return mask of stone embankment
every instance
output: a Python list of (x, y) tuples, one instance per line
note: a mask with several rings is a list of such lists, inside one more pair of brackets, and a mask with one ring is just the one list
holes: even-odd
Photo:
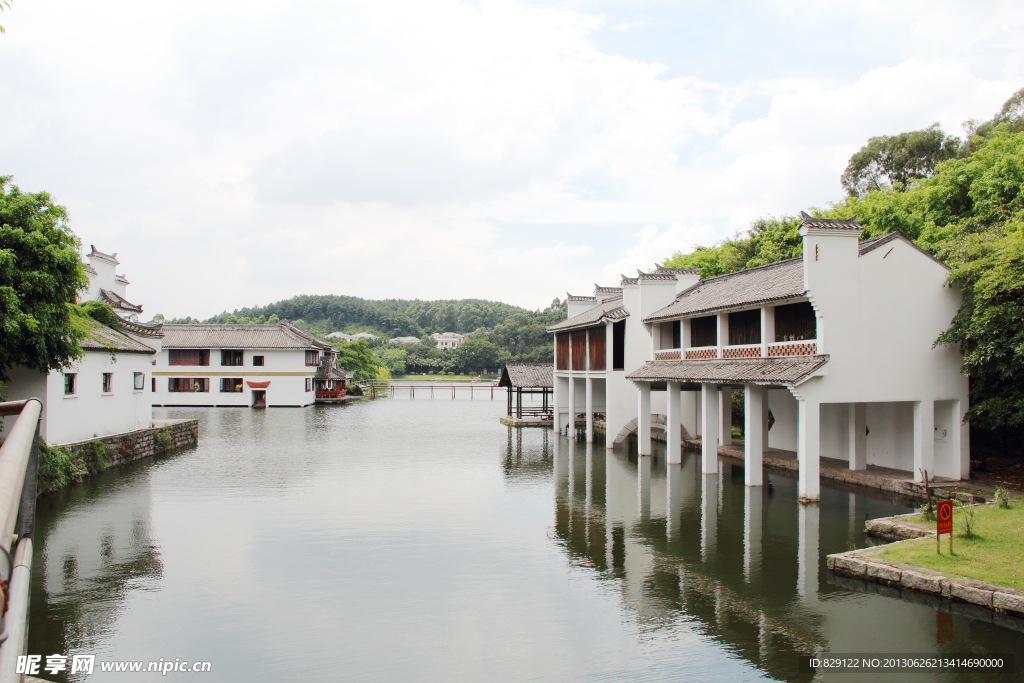
[[(893, 562), (877, 557), (892, 545), (883, 545), (827, 556), (827, 568), (836, 575), (882, 585), (898, 590), (914, 591), (959, 603), (966, 603), (1018, 618), (1024, 618), (1024, 592), (1011, 588), (912, 565)], [(917, 513), (867, 521), (865, 529), (866, 535), (898, 542), (907, 542), (918, 538), (935, 537), (935, 529), (906, 521)]]
[[(153, 420), (153, 427), (120, 434), (107, 436), (65, 445), (75, 455), (80, 455), (87, 468), (92, 472), (99, 471), (155, 455), (167, 453), (182, 448), (194, 446), (198, 443), (198, 420)], [(102, 443), (106, 448), (102, 451), (97, 448), (96, 442)]]

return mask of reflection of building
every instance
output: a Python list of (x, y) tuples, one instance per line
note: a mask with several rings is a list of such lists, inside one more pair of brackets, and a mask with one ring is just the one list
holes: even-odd
[[(829, 582), (822, 562), (824, 555), (860, 542), (863, 519), (909, 511), (880, 495), (873, 499), (826, 487), (821, 506), (797, 505), (797, 480), (772, 473), (766, 487), (744, 487), (742, 467), (721, 459), (718, 474), (701, 474), (699, 456), (688, 456), (682, 465), (665, 466), (664, 458), (638, 457), (579, 443), (554, 434), (550, 441), (555, 488), (555, 536), (575, 567), (617, 587), (623, 609), (636, 617), (639, 633), (656, 633), (673, 629), (697, 633), (775, 680), (816, 681), (814, 674), (799, 672), (797, 655), (810, 653), (887, 651), (928, 652), (935, 650), (935, 610), (873, 594), (852, 598)], [(528, 442), (522, 451), (536, 450), (536, 444)], [(506, 466), (509, 477), (519, 474)]]
[(605, 411), (610, 445), (636, 431), (641, 454), (650, 454), (652, 422), (666, 422), (670, 457), (678, 463), (681, 439), (699, 435), (704, 449), (703, 470), (715, 472), (717, 446), (732, 443), (731, 391), (744, 390), (748, 485), (760, 485), (762, 452), (769, 447), (797, 453), (802, 499), (816, 501), (821, 457), (847, 462), (850, 469), (864, 470), (868, 465), (902, 470), (902, 476), (920, 478), (920, 470), (954, 480), (968, 476), (968, 432), (960, 426), (967, 407), (967, 379), (960, 371), (962, 358), (956, 348), (932, 345), (956, 313), (962, 299), (957, 289), (944, 285), (949, 269), (896, 233), (859, 242), (862, 229), (854, 220), (819, 220), (803, 214), (803, 257), (703, 280), (695, 270), (667, 269), (623, 279), (620, 288), (597, 287), (594, 297), (569, 297), (569, 319), (547, 327), (555, 336), (555, 402), (560, 427), (568, 423), (568, 414), (587, 413), (587, 440), (593, 440), (592, 414)]

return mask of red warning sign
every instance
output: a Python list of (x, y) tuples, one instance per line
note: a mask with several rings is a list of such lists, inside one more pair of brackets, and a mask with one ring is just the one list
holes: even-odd
[(949, 500), (938, 502), (937, 511), (937, 534), (953, 534), (953, 503)]

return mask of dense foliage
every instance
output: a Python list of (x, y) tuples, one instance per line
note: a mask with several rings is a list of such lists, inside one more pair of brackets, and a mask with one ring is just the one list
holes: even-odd
[(54, 203), (48, 192), (24, 193), (11, 183), (11, 176), (0, 176), (0, 381), (7, 381), (10, 367), (19, 365), (43, 372), (66, 367), (82, 353), (78, 343), (82, 336), (73, 326), (67, 304), (75, 301), (78, 292), (88, 284), (78, 252), (79, 242), (69, 228), (66, 208)]
[[(176, 319), (170, 322), (237, 323), (272, 323), (284, 318), (321, 337), (336, 331), (349, 333), (370, 332), (380, 337), (379, 342), (336, 343), (347, 355), (338, 363), (346, 369), (356, 371), (359, 379), (408, 373), (497, 371), (505, 362), (517, 360), (543, 362), (553, 360), (553, 343), (544, 326), (566, 318), (567, 303), (556, 298), (545, 310), (531, 311), (503, 303), (472, 299), (433, 301), (409, 300), (368, 300), (356, 297), (329, 295), (303, 295), (264, 306), (237, 309), (204, 320)], [(429, 334), (455, 332), (470, 335), (456, 350), (438, 349)], [(415, 336), (422, 340), (420, 344), (390, 345), (385, 340), (400, 336)]]

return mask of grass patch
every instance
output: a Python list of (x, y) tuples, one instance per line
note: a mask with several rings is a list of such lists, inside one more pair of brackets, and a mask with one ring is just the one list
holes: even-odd
[[(879, 557), (891, 561), (919, 566), (1018, 589), (1024, 589), (1024, 514), (1024, 505), (1018, 502), (1007, 508), (992, 506), (975, 506), (971, 539), (964, 534), (965, 509), (961, 508), (954, 509), (954, 554), (950, 556), (948, 536), (944, 535), (941, 542), (942, 554), (936, 554), (934, 538), (906, 542), (889, 546)], [(924, 514), (902, 520), (935, 528), (935, 520), (925, 520)]]

